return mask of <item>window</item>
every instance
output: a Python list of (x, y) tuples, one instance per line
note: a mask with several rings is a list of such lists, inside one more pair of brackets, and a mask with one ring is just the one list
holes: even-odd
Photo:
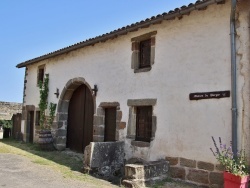
[(138, 147), (149, 147), (152, 140), (154, 140), (155, 136), (156, 128), (156, 122), (157, 118), (155, 114), (153, 113), (157, 102), (157, 99), (149, 98), (147, 99), (128, 99), (127, 104), (129, 107), (129, 117), (128, 121), (127, 134), (126, 138), (131, 140), (131, 145)]
[(37, 84), (38, 86), (40, 81), (43, 82), (44, 80), (45, 65), (42, 65), (38, 67), (37, 80)]
[(40, 126), (40, 111), (36, 111), (36, 118), (35, 116), (36, 120), (35, 118), (35, 124), (36, 126)]
[(154, 64), (155, 52), (155, 36), (157, 32), (155, 31), (154, 31), (131, 39), (132, 45), (132, 57), (131, 68), (135, 70), (134, 71), (135, 73), (142, 72), (146, 72), (151, 70), (151, 66)]
[(152, 106), (140, 106), (142, 107), (137, 107), (136, 112), (136, 136), (135, 140), (138, 141), (144, 141), (149, 142), (151, 141), (152, 125)]
[(150, 63), (150, 59), (151, 53), (150, 55), (151, 49), (151, 39), (146, 40), (142, 41), (140, 43), (140, 53), (139, 68), (143, 68), (152, 66), (151, 65)]

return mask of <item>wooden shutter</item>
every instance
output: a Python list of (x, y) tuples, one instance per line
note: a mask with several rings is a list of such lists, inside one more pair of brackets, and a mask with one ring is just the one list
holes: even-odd
[(151, 47), (151, 39), (146, 40), (142, 41), (140, 43), (140, 64), (139, 68), (150, 67)]
[(152, 133), (152, 106), (144, 106), (142, 107), (137, 107), (136, 120), (136, 140), (139, 141), (143, 141), (150, 142)]

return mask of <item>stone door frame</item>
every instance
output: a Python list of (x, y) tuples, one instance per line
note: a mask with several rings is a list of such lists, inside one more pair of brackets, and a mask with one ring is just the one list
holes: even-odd
[(77, 77), (77, 78), (70, 79), (66, 84), (61, 93), (60, 96), (58, 103), (56, 118), (56, 120), (53, 124), (52, 130), (53, 129), (54, 142), (54, 146), (55, 146), (57, 150), (64, 150), (66, 147), (67, 125), (68, 115), (68, 111), (69, 103), (73, 93), (74, 93), (75, 89), (84, 84), (91, 92), (92, 93), (94, 109), (94, 113), (95, 115), (96, 107), (96, 98), (90, 86), (85, 80), (85, 79), (81, 77)]

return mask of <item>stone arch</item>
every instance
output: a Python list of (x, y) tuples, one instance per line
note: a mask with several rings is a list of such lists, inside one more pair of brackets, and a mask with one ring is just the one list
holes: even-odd
[(54, 122), (54, 127), (53, 125), (54, 133), (54, 144), (57, 150), (64, 150), (66, 147), (67, 126), (67, 124), (69, 103), (73, 93), (80, 85), (84, 84), (92, 93), (93, 100), (94, 106), (94, 113), (96, 110), (96, 105), (95, 94), (94, 96), (90, 86), (85, 80), (85, 79), (81, 77), (77, 77), (77, 78), (70, 79), (66, 84), (61, 93), (60, 96), (58, 104), (57, 112), (56, 117), (56, 122)]

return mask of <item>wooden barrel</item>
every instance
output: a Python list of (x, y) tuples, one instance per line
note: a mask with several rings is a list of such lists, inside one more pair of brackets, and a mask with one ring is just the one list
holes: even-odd
[(39, 133), (38, 143), (41, 149), (42, 150), (46, 151), (50, 151), (54, 150), (53, 142), (53, 138), (50, 130), (41, 130)]

